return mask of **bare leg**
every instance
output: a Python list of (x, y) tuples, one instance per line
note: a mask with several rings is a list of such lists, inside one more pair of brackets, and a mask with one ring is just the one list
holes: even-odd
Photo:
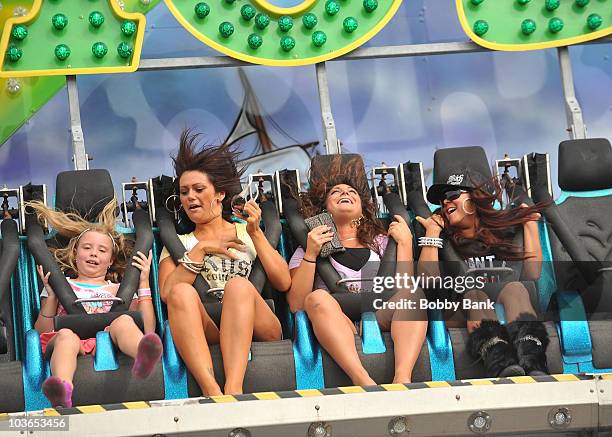
[(529, 293), (525, 286), (519, 282), (511, 282), (504, 286), (504, 287), (499, 294), (497, 300), (499, 303), (504, 305), (507, 321), (510, 322), (516, 320), (521, 313), (527, 313), (535, 316), (536, 313), (531, 303)]
[(220, 341), (226, 379), (224, 390), (225, 394), (241, 394), (243, 390), (243, 383), (248, 361), (248, 355), (252, 342), (253, 336), (262, 341), (277, 341), (281, 339), (282, 332), (280, 322), (251, 283), (246, 278), (236, 277), (227, 282), (224, 292), (220, 334)]
[[(476, 305), (476, 309), (472, 309), (468, 310), (468, 315), (467, 328), (469, 333), (471, 333), (480, 326), (482, 320), (497, 320), (497, 316), (494, 310), (488, 309), (482, 309)], [(488, 302), (490, 299), (486, 293), (480, 290), (469, 290), (465, 295), (464, 299), (469, 300), (476, 303), (481, 302)]]
[(149, 376), (153, 371), (161, 356), (163, 349), (161, 339), (153, 332), (144, 335), (130, 316), (126, 315), (121, 315), (112, 322), (106, 329), (110, 333), (113, 343), (124, 353), (134, 359), (134, 364), (132, 368), (132, 375), (137, 378), (143, 379)]
[(361, 363), (355, 345), (354, 337), (356, 333), (354, 326), (342, 311), (340, 305), (325, 290), (317, 289), (305, 297), (304, 308), (312, 324), (315, 335), (319, 342), (349, 377), (354, 385), (372, 385), (376, 384)]
[(118, 347), (120, 351), (133, 358), (135, 358), (137, 353), (138, 345), (143, 336), (143, 334), (130, 316), (124, 314), (115, 319), (108, 327), (108, 332), (110, 333), (113, 343)]
[(169, 321), (173, 339), (179, 353), (204, 394), (210, 396), (222, 394), (219, 386), (215, 380), (211, 356), (207, 341), (208, 336), (216, 338), (210, 338), (211, 342), (218, 341), (218, 334), (215, 336), (216, 328), (206, 312), (195, 289), (187, 283), (178, 283), (171, 291), (167, 299)]
[(427, 331), (427, 314), (425, 310), (418, 309), (418, 301), (425, 298), (423, 291), (419, 289), (412, 293), (407, 290), (401, 291), (395, 294), (389, 301), (396, 302), (403, 300), (415, 302), (413, 309), (381, 310), (377, 311), (377, 317), (382, 328), (387, 331), (391, 330), (391, 334), (394, 344), (395, 370), (394, 383), (410, 383), (412, 379), (412, 372), (421, 350)]
[(71, 387), (77, 365), (77, 356), (85, 354), (81, 345), (79, 337), (70, 329), (64, 328), (59, 330), (57, 334), (50, 340), (48, 347), (53, 347), (50, 363), (51, 365), (51, 374), (67, 382)]

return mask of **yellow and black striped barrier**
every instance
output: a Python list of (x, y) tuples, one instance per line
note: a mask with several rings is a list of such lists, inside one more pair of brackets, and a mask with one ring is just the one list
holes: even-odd
[[(595, 375), (584, 375), (560, 374), (534, 377), (527, 376), (511, 377), (507, 378), (422, 382), (406, 384), (386, 384), (362, 387), (354, 386), (320, 389), (311, 389), (276, 392), (265, 392), (237, 395), (227, 395), (207, 397), (198, 400), (199, 404), (230, 403), (249, 401), (315, 397), (345, 394), (406, 391), (425, 389), (474, 386), (492, 385), (567, 382), (590, 380), (594, 379)], [(44, 416), (56, 416), (97, 413), (109, 411), (141, 409), (151, 408), (151, 402), (144, 401), (113, 404), (80, 406), (71, 408), (45, 409)], [(8, 420), (9, 415), (5, 413), (0, 413), (0, 421)], [(601, 379), (612, 379), (612, 374), (598, 375)]]

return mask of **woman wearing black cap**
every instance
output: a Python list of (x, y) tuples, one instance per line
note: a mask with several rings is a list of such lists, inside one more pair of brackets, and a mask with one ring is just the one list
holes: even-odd
[[(519, 261), (523, 263), (521, 281), (535, 281), (540, 277), (542, 254), (537, 223), (541, 207), (522, 204), (517, 208), (501, 210), (493, 208), (501, 189), (497, 181), (473, 172), (464, 171), (444, 175), (444, 183), (437, 183), (428, 190), (427, 197), (430, 202), (441, 206), (440, 210), (427, 219), (420, 217), (415, 218), (425, 227), (425, 238), (419, 239), (421, 250), (418, 267), (430, 275), (438, 274), (438, 251), (446, 244), (450, 244), (470, 268), (506, 267), (506, 261)], [(487, 284), (481, 289), (469, 290), (463, 297), (463, 308), (467, 310), (467, 328), (470, 335), (467, 347), (470, 354), (475, 358), (482, 358), (489, 377), (548, 374), (545, 351), (549, 341), (545, 326), (536, 319), (536, 313), (531, 303), (528, 291), (522, 282), (514, 281), (498, 284)], [(486, 308), (489, 297), (485, 291), (500, 290), (496, 297), (496, 302), (503, 304), (508, 324), (502, 327), (493, 308)], [(516, 243), (513, 237), (522, 229), (523, 233), (522, 242)], [(462, 314), (453, 314), (454, 319)]]

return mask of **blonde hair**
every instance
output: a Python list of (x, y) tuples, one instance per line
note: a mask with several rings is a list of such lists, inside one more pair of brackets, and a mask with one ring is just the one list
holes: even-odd
[(112, 256), (113, 262), (106, 275), (106, 279), (116, 283), (121, 281), (127, 262), (127, 243), (123, 234), (116, 231), (115, 224), (117, 201), (113, 198), (103, 209), (98, 216), (98, 221), (94, 223), (89, 222), (76, 213), (67, 213), (50, 208), (38, 201), (28, 202), (26, 206), (32, 208), (41, 222), (46, 220), (59, 235), (70, 239), (65, 248), (50, 248), (61, 270), (70, 277), (78, 277), (78, 270), (76, 266), (76, 248), (81, 237), (86, 233), (92, 231), (108, 235), (112, 241)]

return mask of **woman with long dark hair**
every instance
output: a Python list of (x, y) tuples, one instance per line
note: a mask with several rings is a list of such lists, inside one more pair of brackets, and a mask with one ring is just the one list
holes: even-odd
[[(541, 275), (542, 252), (537, 222), (540, 217), (541, 205), (529, 206), (523, 202), (519, 207), (508, 209), (495, 209), (495, 202), (500, 200), (501, 187), (496, 179), (481, 184), (462, 176), (456, 179), (460, 184), (435, 184), (428, 190), (427, 197), (430, 202), (441, 206), (439, 212), (426, 219), (419, 217), (415, 218), (425, 227), (425, 238), (420, 240), (421, 252), (419, 259), (419, 269), (431, 275), (438, 265), (438, 251), (445, 243), (451, 245), (471, 269), (497, 267), (506, 267), (506, 262), (519, 261), (522, 266), (521, 281), (536, 281)], [(544, 325), (537, 318), (527, 288), (519, 280), (496, 284), (486, 283), (482, 289), (472, 289), (463, 295), (463, 308), (467, 308), (468, 350), (474, 358), (482, 358), (489, 377), (548, 374), (545, 351), (549, 341)], [(486, 291), (500, 290), (493, 298), (498, 303), (503, 304), (508, 324), (504, 327), (499, 323), (494, 309), (487, 305), (491, 298)], [(462, 313), (455, 313), (449, 325), (460, 321)], [(518, 230), (523, 232), (522, 241), (515, 242)], [(496, 275), (489, 275), (489, 280), (497, 281), (501, 278)]]
[[(377, 216), (376, 205), (371, 199), (367, 182), (363, 176), (363, 164), (355, 159), (345, 164), (339, 157), (334, 157), (329, 168), (311, 168), (310, 188), (300, 199), (301, 214), (305, 217), (310, 217), (326, 211), (332, 216), (338, 236), (346, 252), (331, 255), (330, 260), (341, 277), (360, 280), (366, 264), (379, 263), (386, 248), (389, 236), (397, 242), (397, 265), (399, 273), (413, 274), (412, 234), (406, 222), (399, 216), (395, 216), (387, 233)], [(287, 298), (292, 311), (305, 310), (312, 324), (315, 335), (321, 345), (344, 371), (355, 385), (371, 385), (376, 384), (361, 363), (356, 348), (354, 338), (358, 328), (343, 312), (339, 304), (329, 293), (324, 283), (316, 273), (316, 260), (324, 244), (332, 240), (334, 232), (328, 226), (322, 225), (310, 230), (305, 248), (299, 247), (292, 257), (289, 264), (292, 282)], [(411, 383), (413, 369), (425, 338), (427, 327), (426, 311), (421, 310), (382, 308), (375, 314), (382, 330), (390, 331), (394, 342), (395, 366), (394, 383)], [(403, 301), (417, 302), (425, 296), (420, 289), (412, 290), (405, 289), (397, 292), (390, 300), (394, 302)], [(349, 292), (360, 292), (363, 285), (357, 281), (349, 284)]]
[[(178, 153), (173, 159), (178, 183), (181, 207), (186, 217), (196, 226), (193, 232), (179, 236), (187, 251), (176, 265), (165, 248), (160, 256), (159, 281), (162, 300), (167, 304), (170, 327), (177, 349), (205, 395), (221, 395), (221, 390), (215, 379), (208, 344), (220, 343), (225, 375), (224, 394), (241, 394), (252, 338), (260, 341), (281, 340), (281, 324), (248, 278), (254, 259), (259, 257), (271, 286), (278, 290), (287, 291), (291, 281), (286, 261), (269, 243), (260, 227), (261, 210), (253, 199), (244, 205), (246, 223), (231, 223), (231, 198), (240, 191), (240, 178), (243, 171), (237, 169), (237, 153), (227, 145), (198, 147), (198, 136), (187, 130), (182, 133)], [(211, 319), (192, 284), (199, 273), (211, 286), (224, 288), (220, 328)]]

